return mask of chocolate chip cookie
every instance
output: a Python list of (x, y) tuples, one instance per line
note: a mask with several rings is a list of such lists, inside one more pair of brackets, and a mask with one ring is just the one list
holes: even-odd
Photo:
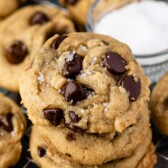
[(61, 5), (66, 6), (70, 13), (74, 19), (76, 21), (80, 24), (85, 25), (87, 17), (87, 14), (91, 5), (95, 0), (59, 0)]
[(72, 129), (73, 130), (78, 129), (90, 133), (100, 133), (117, 132), (121, 133), (129, 126), (136, 123), (137, 117), (149, 98), (149, 79), (145, 76), (141, 67), (136, 61), (130, 49), (124, 44), (112, 38), (107, 36), (89, 33), (73, 33), (67, 35), (59, 36), (57, 35), (50, 39), (34, 57), (31, 61), (23, 75), (20, 84), (20, 90), (23, 102), (28, 111), (29, 118), (33, 121), (34, 124), (46, 126), (56, 126), (63, 125)]
[(152, 118), (154, 123), (156, 127), (160, 132), (161, 133), (165, 135), (168, 135), (168, 92), (167, 88), (168, 78), (168, 73), (166, 73), (159, 81), (155, 87), (154, 88), (151, 97), (151, 102)]
[(53, 151), (52, 149), (45, 141), (41, 136), (40, 133), (36, 127), (33, 127), (32, 134), (31, 132), (30, 146), (30, 150), (32, 157), (37, 164), (42, 168), (44, 168), (48, 167), (53, 168), (58, 167), (63, 168), (124, 168), (153, 168), (153, 167), (156, 162), (155, 148), (151, 142), (151, 131), (148, 132), (147, 136), (143, 139), (142, 143), (138, 146), (130, 156), (115, 161), (111, 161), (102, 165), (97, 166), (93, 166), (83, 165), (78, 163), (73, 160), (72, 159), (69, 154), (63, 155), (57, 152), (58, 151)]
[(74, 131), (66, 128), (54, 127), (55, 126), (49, 127), (38, 127), (39, 132), (46, 142), (54, 151), (58, 151), (64, 155), (68, 154), (77, 162), (86, 165), (99, 165), (105, 163), (109, 161), (118, 159), (129, 156), (142, 141), (147, 135), (149, 130), (149, 113), (146, 106), (141, 112), (141, 114), (138, 118), (137, 123), (133, 125), (128, 128), (121, 134), (117, 133), (101, 134), (90, 134), (85, 133), (78, 129)]
[(44, 43), (46, 40), (55, 34), (62, 34), (71, 32), (75, 31), (74, 27), (71, 21), (67, 15), (63, 12), (57, 8), (53, 7), (42, 6), (36, 5), (38, 6), (29, 6), (21, 9), (16, 12), (3, 21), (0, 28), (0, 68), (1, 66), (0, 74), (1, 78), (0, 79), (0, 86), (18, 93), (19, 88), (18, 84), (23, 70), (27, 61)]
[(7, 168), (16, 164), (20, 157), (22, 146), (20, 141), (24, 133), (26, 126), (26, 120), (24, 115), (21, 110), (13, 101), (6, 97), (1, 94), (0, 95), (0, 167), (3, 168)]
[(3, 19), (9, 15), (17, 9), (23, 2), (23, 0), (10, 0), (10, 4), (9, 1), (5, 0), (0, 0), (0, 20)]

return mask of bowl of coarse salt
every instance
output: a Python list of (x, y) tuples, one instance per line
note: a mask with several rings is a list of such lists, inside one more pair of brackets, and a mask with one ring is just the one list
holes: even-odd
[(87, 24), (86, 25), (87, 31), (89, 31), (102, 34), (109, 35), (129, 45), (133, 53), (137, 59), (144, 69), (145, 73), (148, 75), (152, 82), (156, 82), (168, 69), (168, 1), (164, 0), (117, 0), (96, 0), (94, 4), (91, 7), (88, 14)]

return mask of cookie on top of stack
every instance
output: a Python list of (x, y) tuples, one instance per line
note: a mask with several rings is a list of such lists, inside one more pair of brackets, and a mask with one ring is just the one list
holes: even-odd
[[(29, 117), (35, 125), (32, 132), (30, 146), (32, 157), (39, 166), (44, 167), (47, 165), (51, 167), (57, 167), (78, 168), (82, 167), (87, 168), (99, 167), (106, 168), (120, 168), (124, 167), (133, 168), (142, 167), (146, 168), (153, 167), (156, 161), (156, 157), (154, 147), (151, 140), (151, 131), (149, 121), (149, 111), (147, 107), (147, 103), (149, 99), (149, 81), (144, 74), (142, 69), (135, 59), (130, 49), (124, 44), (110, 37), (91, 33), (73, 33), (62, 36), (56, 35), (48, 40), (45, 44), (31, 60), (20, 82), (20, 91), (23, 102), (28, 112)], [(151, 157), (151, 162), (146, 161)], [(38, 136), (39, 142), (35, 140)], [(34, 133), (38, 131), (39, 135)]]
[(17, 11), (7, 18), (1, 23), (0, 30), (0, 64), (1, 68), (0, 73), (1, 78), (0, 79), (0, 86), (4, 88), (15, 92), (19, 92), (19, 83), (20, 77), (25, 67), (26, 63), (34, 54), (45, 42), (49, 38), (55, 34), (62, 34), (72, 32), (76, 31), (75, 30), (74, 26), (71, 20), (67, 14), (61, 10), (55, 7), (52, 7), (36, 5), (34, 6), (28, 6), (21, 9)]

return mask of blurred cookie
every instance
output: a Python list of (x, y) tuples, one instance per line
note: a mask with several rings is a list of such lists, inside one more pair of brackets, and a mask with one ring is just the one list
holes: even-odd
[(46, 40), (55, 34), (62, 34), (71, 32), (75, 31), (74, 27), (71, 21), (68, 16), (57, 8), (53, 7), (42, 6), (36, 5), (38, 6), (29, 6), (21, 9), (16, 12), (3, 21), (0, 28), (0, 68), (1, 66), (0, 74), (1, 78), (0, 79), (0, 86), (18, 93), (19, 89), (18, 85), (23, 70), (25, 66), (26, 61), (43, 45)]
[(19, 159), (21, 154), (22, 146), (20, 141), (25, 131), (26, 127), (26, 120), (24, 115), (19, 107), (13, 101), (6, 97), (1, 94), (0, 95), (0, 167), (3, 168), (8, 168), (15, 165)]
[(96, 166), (95, 164), (94, 166), (84, 165), (78, 163), (73, 160), (69, 154), (63, 155), (57, 152), (58, 151), (53, 151), (52, 149), (45, 141), (41, 136), (40, 133), (36, 127), (33, 127), (32, 133), (31, 134), (30, 145), (30, 149), (31, 155), (34, 161), (42, 168), (50, 167), (51, 168), (59, 167), (62, 168), (62, 167), (67, 168), (124, 168), (153, 168), (156, 162), (156, 158), (154, 145), (151, 142), (151, 131), (148, 132), (147, 136), (145, 136), (143, 140), (134, 151), (131, 155), (125, 158), (123, 158), (119, 160), (111, 161), (102, 165)]
[(10, 2), (7, 0), (0, 0), (0, 19), (3, 19), (9, 15), (16, 10), (19, 6), (23, 4), (26, 0), (10, 0)]
[(70, 13), (76, 22), (77, 21), (79, 24), (84, 25), (85, 25), (87, 17), (87, 14), (91, 5), (95, 0), (59, 0), (61, 5), (66, 6)]
[(20, 84), (20, 90), (23, 103), (27, 109), (29, 117), (34, 124), (46, 126), (57, 126), (61, 124), (66, 126), (68, 125), (71, 129), (78, 128), (90, 133), (95, 133), (122, 132), (131, 125), (136, 123), (137, 117), (149, 98), (149, 81), (146, 76), (145, 76), (141, 67), (136, 61), (129, 48), (124, 44), (112, 38), (107, 36), (89, 33), (72, 33), (65, 36), (56, 36), (47, 41), (46, 43), (38, 53), (34, 55), (34, 59), (30, 63), (23, 75)]
[(158, 82), (156, 86), (154, 88), (152, 92), (151, 99), (151, 104), (152, 116), (153, 122), (158, 130), (159, 130), (161, 134), (168, 135), (168, 91), (167, 87), (168, 79), (168, 73), (166, 73)]

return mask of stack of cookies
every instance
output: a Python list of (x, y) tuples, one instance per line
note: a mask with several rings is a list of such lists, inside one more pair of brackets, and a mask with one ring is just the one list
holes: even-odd
[(156, 157), (154, 147), (151, 140), (152, 136), (149, 121), (149, 111), (147, 107), (147, 103), (149, 99), (149, 81), (143, 72), (142, 68), (136, 61), (130, 49), (124, 44), (110, 37), (91, 33), (72, 33), (67, 35), (56, 35), (49, 39), (39, 51), (33, 56), (21, 78), (20, 85), (20, 91), (24, 105), (27, 109), (29, 117), (34, 124), (30, 142), (30, 149), (33, 160), (42, 168), (50, 167), (51, 168), (152, 168), (156, 161)]

